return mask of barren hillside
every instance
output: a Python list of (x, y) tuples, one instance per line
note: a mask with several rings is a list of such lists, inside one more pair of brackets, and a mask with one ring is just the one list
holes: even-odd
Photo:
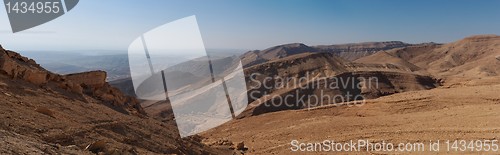
[[(349, 142), (349, 140), (368, 140), (376, 142), (405, 143), (416, 143), (440, 140), (497, 140), (500, 126), (497, 122), (500, 108), (499, 104), (500, 78), (499, 73), (500, 37), (492, 35), (482, 35), (469, 37), (449, 44), (422, 44), (392, 49), (375, 53), (352, 62), (327, 54), (299, 54), (257, 65), (247, 68), (248, 73), (259, 73), (268, 76), (278, 75), (288, 77), (304, 76), (301, 71), (314, 71), (314, 76), (327, 75), (334, 77), (376, 77), (382, 81), (377, 89), (363, 90), (343, 90), (350, 92), (359, 92), (368, 96), (376, 94), (363, 102), (345, 102), (341, 104), (323, 105), (316, 107), (307, 106), (295, 107), (264, 106), (264, 103), (272, 100), (263, 96), (257, 101), (252, 102), (244, 116), (202, 134), (209, 142), (224, 139), (235, 141), (245, 141), (252, 154), (290, 154), (292, 146), (291, 141), (296, 140), (307, 143), (320, 143), (326, 140), (333, 140), (337, 142)], [(253, 89), (266, 92), (272, 96), (283, 96), (296, 88), (290, 89)], [(342, 152), (348, 154), (391, 154), (395, 152), (360, 151), (362, 152)], [(416, 152), (425, 154), (440, 153), (454, 154), (460, 152), (450, 152), (442, 148), (439, 152)], [(299, 89), (302, 94), (314, 94), (318, 89)], [(342, 90), (325, 89), (326, 92), (342, 94)], [(492, 152), (475, 152), (469, 151), (459, 153), (471, 154)], [(296, 103), (293, 101), (285, 101), (285, 103)], [(275, 84), (275, 80), (266, 81)]]
[(110, 86), (105, 81), (106, 73), (101, 71), (75, 74), (63, 76), (52, 73), (42, 68), (33, 60), (22, 56), (14, 52), (0, 48), (0, 117), (2, 121), (0, 125), (0, 154), (91, 154), (95, 153), (116, 154), (212, 154), (227, 153), (204, 146), (199, 142), (200, 140), (197, 136), (181, 140), (175, 126), (162, 123), (153, 119), (148, 118), (139, 103), (133, 98), (125, 96), (117, 89)]
[[(246, 112), (241, 117), (291, 109), (301, 109), (348, 101), (359, 100), (356, 96), (360, 95), (364, 98), (375, 98), (400, 92), (431, 89), (436, 87), (439, 84), (430, 76), (412, 73), (410, 68), (404, 67), (400, 67), (390, 64), (369, 64), (353, 63), (347, 60), (341, 58), (332, 53), (303, 53), (257, 65), (245, 69), (248, 83), (247, 84), (250, 104)], [(319, 100), (307, 96), (348, 96), (352, 94), (354, 96), (338, 100)], [(292, 106), (280, 105), (282, 106), (268, 106), (272, 103), (279, 102), (289, 103), (294, 102), (299, 98), (305, 100), (305, 103)], [(334, 84), (341, 84), (344, 80), (347, 87), (328, 87)], [(362, 79), (373, 79), (373, 81), (358, 81)], [(322, 104), (311, 104), (319, 102)], [(281, 100), (286, 97), (286, 101)]]
[[(426, 142), (440, 140), (454, 140), (458, 139), (469, 140), (490, 140), (499, 139), (500, 125), (496, 120), (500, 119), (500, 98), (497, 93), (500, 89), (500, 78), (496, 78), (496, 84), (489, 83), (488, 85), (451, 88), (440, 88), (429, 90), (406, 92), (369, 100), (363, 106), (328, 106), (310, 110), (297, 110), (276, 112), (235, 120), (201, 135), (209, 138), (213, 141), (223, 139), (235, 141), (243, 141), (250, 149), (250, 154), (291, 154), (291, 140), (297, 140), (301, 142), (320, 143), (326, 140), (334, 140), (338, 142), (347, 142), (351, 140), (367, 140), (378, 142), (384, 140), (388, 143), (407, 143)], [(395, 152), (342, 152), (342, 154), (391, 154)], [(443, 143), (440, 154), (455, 154), (460, 152), (447, 152)], [(484, 153), (488, 154), (488, 152), (472, 152), (468, 151), (459, 153), (471, 154)], [(436, 152), (425, 152), (415, 152), (421, 154), (432, 154)], [(322, 152), (313, 152), (309, 154), (317, 154)]]
[(410, 46), (413, 44), (410, 44), (398, 41), (388, 41), (386, 42), (376, 42), (354, 43), (347, 44), (331, 45), (323, 45), (315, 46), (315, 48), (317, 48), (321, 51), (323, 52), (334, 53), (339, 56), (348, 60), (352, 61), (360, 58), (366, 56), (382, 51), (388, 50), (396, 48), (400, 48)]
[[(381, 56), (381, 54), (377, 54), (365, 57), (356, 62), (373, 63), (387, 63), (385, 62), (395, 63), (404, 66), (412, 66), (412, 64), (437, 77), (445, 79), (449, 83), (459, 83), (476, 79), (500, 75), (500, 62), (497, 58), (500, 54), (500, 36), (492, 35), (480, 35), (476, 36), (473, 36), (454, 42), (442, 45), (430, 45), (414, 46), (386, 51), (386, 56)], [(400, 62), (394, 62), (395, 60)]]
[(332, 53), (343, 58), (347, 60), (355, 60), (362, 57), (367, 56), (380, 51), (410, 46), (412, 44), (409, 44), (397, 41), (392, 41), (388, 42), (377, 42), (355, 43), (347, 44), (329, 45), (309, 46), (299, 43), (288, 44), (276, 46), (263, 50), (258, 50), (250, 51), (241, 56), (242, 62), (245, 68), (254, 65), (259, 64), (297, 54), (310, 53), (316, 53), (320, 52), (327, 53)]

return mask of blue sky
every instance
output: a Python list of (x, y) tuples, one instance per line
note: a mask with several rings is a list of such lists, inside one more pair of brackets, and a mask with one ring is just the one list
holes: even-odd
[(160, 25), (191, 15), (196, 15), (206, 47), (220, 49), (261, 49), (280, 44), (299, 42), (311, 45), (333, 44), (357, 42), (398, 40), (411, 43), (430, 42), (451, 42), (470, 35), (479, 34), (500, 34), (500, 0), (441, 0), (437, 1), (425, 0), (404, 1), (390, 0), (346, 0), (332, 1), (284, 0), (245, 0), (233, 1), (225, 0), (203, 1), (192, 1), (152, 0), (148, 1), (132, 0), (81, 0), (76, 7), (65, 15), (46, 24), (12, 35), (5, 9), (0, 9), (0, 43), (7, 48), (17, 50), (50, 50), (61, 51), (84, 50), (126, 50), (131, 42), (143, 33)]

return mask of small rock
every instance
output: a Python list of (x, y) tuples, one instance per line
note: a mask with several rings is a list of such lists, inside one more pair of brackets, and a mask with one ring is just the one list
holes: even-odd
[(240, 142), (235, 145), (236, 150), (245, 150), (245, 146), (243, 141)]
[(80, 148), (78, 146), (74, 145), (68, 145), (70, 146), (66, 146), (66, 148), (74, 150), (80, 150)]
[(216, 141), (214, 144), (213, 142), (214, 145), (223, 146), (232, 146), (233, 144), (233, 142), (232, 142), (227, 139), (223, 139)]
[(85, 149), (85, 150), (90, 151), (94, 153), (98, 153), (103, 151), (107, 148), (106, 147), (107, 142), (103, 140), (98, 140), (100, 141), (97, 141), (88, 145)]
[(56, 148), (61, 149), (63, 147), (59, 144), (57, 143), (55, 144)]
[(35, 109), (35, 111), (45, 115), (49, 116), (53, 118), (57, 118), (55, 116), (55, 112), (49, 109), (50, 108), (43, 107), (39, 107)]

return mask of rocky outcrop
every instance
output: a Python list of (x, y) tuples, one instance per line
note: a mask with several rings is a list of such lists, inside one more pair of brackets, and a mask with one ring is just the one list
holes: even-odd
[(17, 78), (22, 79), (34, 84), (39, 85), (46, 84), (50, 79), (50, 73), (42, 68), (37, 64), (36, 64), (34, 60), (24, 57), (14, 52), (1, 49), (0, 54), (0, 71), (12, 77), (13, 78)]
[(91, 71), (87, 72), (72, 74), (65, 75), (65, 79), (66, 78), (79, 86), (83, 89), (83, 93), (87, 95), (92, 96), (106, 102), (106, 103), (110, 104), (110, 107), (118, 111), (130, 113), (128, 112), (136, 112), (139, 114), (145, 114), (145, 112), (140, 105), (138, 101), (134, 98), (126, 95), (116, 88), (111, 86), (106, 80), (107, 74), (103, 71)]
[(102, 71), (96, 71), (65, 75), (61, 75), (50, 72), (43, 68), (32, 59), (22, 56), (18, 53), (3, 49), (0, 45), (0, 73), (8, 76), (13, 79), (19, 79), (47, 89), (61, 90), (77, 96), (82, 100), (86, 100), (86, 96), (102, 101), (110, 107), (123, 113), (144, 116), (146, 114), (136, 99), (125, 95), (119, 90), (113, 87), (106, 82), (106, 72)]
[(103, 87), (106, 83), (106, 79), (107, 75), (106, 72), (102, 71), (89, 71), (91, 72), (86, 72), (73, 74), (69, 74), (65, 76), (65, 77), (71, 81), (76, 83), (82, 85), (98, 89)]
[(0, 71), (1, 73), (9, 76), (14, 79), (20, 79), (39, 86), (48, 85), (46, 84), (52, 83), (62, 89), (78, 94), (82, 95), (82, 88), (78, 85), (66, 79), (64, 76), (52, 73), (46, 70), (36, 63), (34, 60), (24, 57), (17, 53), (9, 50), (0, 49)]

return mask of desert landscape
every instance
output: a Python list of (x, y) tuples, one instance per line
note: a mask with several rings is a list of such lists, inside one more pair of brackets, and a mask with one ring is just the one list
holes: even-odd
[[(248, 67), (249, 72), (273, 73), (290, 75), (310, 68), (322, 72), (331, 71), (322, 75), (335, 76), (346, 72), (364, 74), (381, 77), (388, 76), (395, 77), (380, 81), (382, 86), (375, 90), (361, 90), (362, 94), (370, 96), (362, 106), (356, 104), (326, 105), (315, 107), (300, 107), (267, 109), (262, 102), (251, 102), (248, 115), (202, 134), (209, 141), (228, 139), (232, 141), (245, 141), (251, 154), (289, 154), (294, 147), (291, 143), (294, 140), (310, 143), (320, 143), (324, 140), (334, 140), (338, 142), (348, 142), (352, 140), (364, 139), (376, 142), (407, 143), (415, 143), (441, 140), (441, 146), (445, 140), (498, 140), (499, 125), (496, 120), (500, 118), (498, 114), (500, 99), (498, 92), (500, 88), (500, 62), (496, 58), (500, 53), (500, 37), (495, 35), (482, 35), (469, 37), (452, 43), (445, 44), (425, 43), (427, 44), (397, 46), (391, 49), (381, 49), (376, 52), (363, 52), (347, 51), (335, 54), (344, 60), (332, 55), (312, 54), (318, 57), (286, 52), (305, 48), (294, 49), (295, 46), (271, 52), (275, 55), (293, 55), (283, 58), (267, 62), (265, 56), (272, 55), (266, 51), (247, 53), (247, 57), (243, 56), (243, 61), (248, 58), (266, 63)], [(341, 152), (356, 154), (399, 154), (398, 152), (361, 150), (361, 152)], [(426, 154), (443, 153), (455, 154), (456, 152), (440, 149), (440, 151), (404, 152), (405, 153), (422, 153)], [(495, 154), (498, 152), (484, 152), (464, 151), (465, 154)], [(279, 69), (280, 63), (288, 63), (298, 61), (303, 63), (281, 65), (287, 69)], [(283, 95), (287, 92), (268, 90), (278, 95)], [(328, 154), (333, 152), (313, 152), (303, 152), (310, 153)], [(342, 64), (331, 65), (328, 60)], [(318, 52), (314, 50), (306, 50), (313, 54)], [(430, 78), (422, 80), (414, 76)], [(276, 67), (259, 67), (268, 65)]]
[(1, 81), (0, 86), (1, 93), (0, 116), (2, 120), (0, 127), (0, 154), (230, 154), (230, 150), (213, 149), (200, 143), (201, 137), (196, 136), (182, 139), (179, 136), (175, 125), (162, 123), (148, 118), (148, 114), (142, 108), (139, 101), (132, 97), (124, 95), (121, 91), (109, 85), (106, 81), (106, 72), (98, 71), (64, 75), (55, 74), (42, 68), (34, 60), (22, 56), (15, 52), (0, 48)]
[[(500, 95), (500, 35), (475, 35), (449, 43), (431, 43), (412, 44), (396, 41), (309, 46), (301, 43), (280, 45), (266, 49), (249, 51), (239, 56), (245, 74), (249, 106), (233, 120), (197, 135), (181, 139), (175, 121), (175, 116), (168, 101), (155, 102), (136, 99), (130, 77), (108, 82), (109, 77), (105, 71), (93, 71), (60, 75), (43, 68), (33, 60), (0, 46), (0, 116), (3, 120), (0, 125), (0, 154), (294, 154), (393, 154), (408, 153), (431, 154), (441, 153), (458, 154), (498, 154), (498, 152), (467, 150), (461, 152), (446, 150), (444, 140), (498, 140), (500, 131)], [(421, 143), (440, 140), (441, 150), (433, 152), (429, 150), (401, 152), (393, 151), (369, 151), (365, 150), (341, 152), (295, 151), (292, 142), (322, 143), (325, 139), (343, 143), (353, 140), (368, 140), (374, 142), (407, 143)], [(221, 68), (232, 63), (223, 58), (213, 62)], [(313, 97), (325, 95), (342, 97), (338, 98)], [(345, 86), (327, 87), (339, 83), (339, 79)], [(198, 69), (179, 65), (183, 70)], [(370, 82), (357, 79), (376, 79)]]

